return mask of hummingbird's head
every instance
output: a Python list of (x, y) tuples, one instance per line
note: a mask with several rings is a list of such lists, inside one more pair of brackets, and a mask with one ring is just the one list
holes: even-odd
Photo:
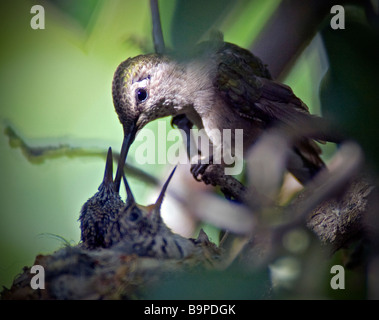
[(161, 206), (169, 183), (176, 169), (176, 166), (163, 186), (159, 196), (154, 205), (144, 206), (137, 203), (136, 202), (124, 174), (123, 177), (125, 186), (127, 193), (126, 205), (122, 208), (121, 223), (126, 231), (129, 238), (135, 238), (142, 234), (148, 234), (153, 235), (166, 230), (166, 227), (161, 216)]
[(181, 70), (179, 64), (165, 56), (157, 54), (148, 54), (146, 55), (140, 55), (126, 60), (119, 65), (114, 75), (112, 90), (113, 100), (114, 106), (124, 130), (124, 139), (121, 151), (119, 164), (115, 179), (115, 191), (119, 190), (122, 174), (122, 169), (124, 165), (129, 148), (134, 140), (138, 130), (142, 129), (146, 124), (156, 119), (175, 114), (174, 104), (178, 104), (175, 101), (180, 85), (177, 80)]

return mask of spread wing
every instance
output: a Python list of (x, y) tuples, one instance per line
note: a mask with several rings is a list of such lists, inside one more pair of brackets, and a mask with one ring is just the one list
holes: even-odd
[[(223, 43), (214, 54), (212, 58), (215, 60), (218, 66), (214, 80), (214, 85), (220, 93), (225, 102), (229, 106), (242, 117), (263, 123), (263, 126), (268, 127), (276, 123), (283, 124), (296, 128), (297, 126), (306, 125), (306, 121), (315, 116), (310, 115), (308, 108), (293, 92), (289, 87), (272, 80), (271, 76), (265, 65), (249, 51), (229, 43)], [(321, 150), (313, 140), (304, 138), (298, 142), (296, 146), (300, 155), (317, 168), (323, 166), (323, 162), (319, 156)]]

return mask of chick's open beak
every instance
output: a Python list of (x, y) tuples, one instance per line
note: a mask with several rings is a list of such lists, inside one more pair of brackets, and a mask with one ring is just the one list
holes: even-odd
[(108, 186), (110, 186), (113, 181), (113, 162), (112, 151), (111, 147), (109, 147), (106, 160), (105, 172), (104, 173), (103, 183)]

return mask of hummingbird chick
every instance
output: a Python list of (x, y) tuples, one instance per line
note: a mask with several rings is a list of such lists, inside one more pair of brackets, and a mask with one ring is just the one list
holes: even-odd
[(81, 240), (80, 247), (90, 250), (105, 248), (110, 248), (128, 254), (136, 254), (140, 256), (146, 256), (158, 258), (174, 258), (178, 259), (186, 257), (195, 250), (195, 243), (190, 239), (185, 238), (173, 232), (167, 227), (162, 218), (160, 211), (162, 202), (169, 183), (176, 169), (174, 169), (165, 183), (155, 204), (146, 207), (138, 204), (136, 202), (124, 174), (123, 176), (124, 182), (127, 193), (126, 203), (123, 202), (118, 192), (115, 191), (112, 174), (112, 151), (109, 147), (106, 163), (105, 171), (103, 180), (98, 189), (98, 192), (83, 205), (79, 219), (81, 231)]
[(140, 256), (144, 256), (157, 258), (180, 259), (188, 256), (196, 249), (195, 244), (192, 240), (183, 237), (171, 231), (163, 221), (160, 211), (162, 202), (169, 183), (175, 171), (176, 167), (172, 172), (162, 188), (161, 192), (155, 204), (147, 206), (143, 206), (136, 203), (130, 188), (123, 174), (124, 182), (127, 192), (127, 196), (126, 205), (119, 211), (118, 216), (110, 225), (105, 239), (107, 243), (112, 243), (116, 244), (114, 248), (115, 250), (130, 254), (134, 253)]
[(81, 242), (80, 246), (86, 249), (106, 248), (113, 244), (105, 237), (110, 223), (118, 214), (120, 209), (125, 206), (125, 204), (119, 195), (119, 193), (114, 190), (113, 175), (112, 151), (109, 147), (106, 162), (104, 176), (103, 180), (94, 196), (88, 199), (86, 203), (82, 206), (80, 216), (79, 218), (81, 231)]
[[(236, 129), (243, 129), (243, 152), (247, 151), (267, 128), (278, 125), (294, 129), (309, 126), (321, 118), (311, 115), (307, 107), (293, 92), (289, 87), (273, 80), (268, 70), (261, 60), (249, 51), (231, 43), (213, 40), (200, 43), (191, 58), (179, 60), (168, 55), (152, 54), (141, 55), (128, 59), (120, 64), (115, 72), (112, 86), (114, 106), (124, 130), (124, 138), (115, 181), (115, 189), (119, 188), (122, 174), (122, 170), (130, 146), (134, 140), (136, 133), (148, 123), (161, 117), (184, 115), (200, 129), (204, 129), (212, 144), (217, 148), (224, 147), (214, 132), (221, 132), (225, 129), (231, 129), (232, 137)], [(320, 157), (321, 150), (310, 137), (303, 137), (296, 141), (287, 162), (287, 169), (303, 184), (310, 180), (324, 165)], [(324, 137), (312, 136), (323, 141)]]

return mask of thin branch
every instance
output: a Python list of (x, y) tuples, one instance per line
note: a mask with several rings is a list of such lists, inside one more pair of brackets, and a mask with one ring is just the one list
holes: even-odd
[(329, 169), (322, 172), (311, 181), (305, 190), (303, 195), (297, 198), (302, 201), (297, 201), (297, 216), (295, 220), (305, 221), (311, 211), (321, 203), (334, 197), (341, 193), (349, 184), (352, 179), (357, 175), (363, 164), (363, 153), (360, 147), (355, 142), (346, 142), (340, 146), (339, 150), (329, 165)]
[[(106, 158), (106, 151), (98, 149), (91, 149), (83, 147), (73, 147), (68, 143), (63, 143), (56, 145), (32, 146), (28, 145), (22, 137), (9, 125), (4, 130), (4, 134), (8, 137), (10, 146), (14, 148), (19, 148), (27, 160), (34, 164), (39, 164), (48, 159), (54, 159), (64, 157), (72, 158), (77, 157), (100, 157), (104, 159)], [(160, 181), (156, 178), (138, 168), (131, 165), (125, 164), (124, 170), (137, 179), (156, 186), (160, 186)], [(114, 152), (114, 161), (118, 162), (119, 156), (120, 156), (118, 152)]]

